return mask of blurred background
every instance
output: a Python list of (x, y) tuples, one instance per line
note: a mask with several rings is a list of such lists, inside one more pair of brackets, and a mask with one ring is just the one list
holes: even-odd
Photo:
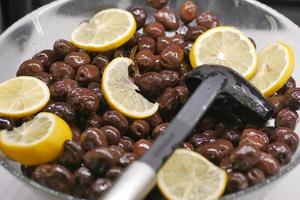
[[(0, 13), (0, 33), (3, 31), (13, 23), (17, 20), (33, 10), (37, 9), (39, 7), (52, 1), (54, 0), (0, 0), (1, 4), (0, 5), (1, 6)], [(293, 21), (300, 26), (300, 0), (259, 0), (262, 2), (272, 7), (282, 13), (288, 17)]]

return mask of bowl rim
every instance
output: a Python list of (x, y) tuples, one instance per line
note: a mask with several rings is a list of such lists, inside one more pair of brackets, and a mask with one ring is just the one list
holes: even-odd
[[(264, 188), (275, 181), (283, 177), (298, 166), (300, 163), (300, 158), (298, 158), (282, 169), (280, 171), (278, 174), (267, 179), (261, 183), (250, 187), (235, 193), (229, 194), (222, 196), (221, 200), (229, 200), (241, 197), (257, 190), (257, 189)], [(84, 199), (69, 195), (65, 194), (54, 190), (44, 186), (28, 178), (24, 175), (13, 168), (11, 168), (7, 162), (1, 159), (0, 164), (5, 168), (12, 174), (24, 183), (29, 184), (33, 188), (43, 192), (60, 198), (72, 200), (82, 200)], [(63, 0), (59, 1), (55, 0), (55, 1), (49, 3), (29, 13), (23, 17), (18, 20), (5, 30), (0, 36), (0, 41), (7, 37), (7, 36), (17, 28), (26, 22), (35, 18), (39, 16), (39, 14), (53, 8), (67, 3), (74, 0)], [(274, 9), (256, 0), (237, 0), (239, 1), (246, 2), (267, 11), (278, 18), (282, 20), (286, 24), (288, 25), (289, 29), (296, 30), (300, 32), (300, 28), (293, 22), (288, 18)]]

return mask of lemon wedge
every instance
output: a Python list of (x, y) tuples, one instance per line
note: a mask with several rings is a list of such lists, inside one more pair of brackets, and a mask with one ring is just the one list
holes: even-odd
[(102, 88), (103, 94), (106, 100), (110, 106), (120, 112), (124, 115), (131, 118), (139, 119), (148, 117), (154, 114), (159, 108), (159, 104), (150, 102), (140, 94), (137, 92), (138, 88), (130, 79), (128, 73), (128, 68), (133, 62), (131, 59), (123, 57), (119, 57), (110, 62), (104, 71), (102, 79)]
[(251, 79), (251, 83), (255, 85), (261, 92), (264, 96), (268, 97), (276, 92), (285, 84), (292, 74), (294, 69), (295, 61), (293, 50), (287, 45), (283, 43), (279, 42), (278, 43), (272, 44), (266, 47), (259, 53), (258, 58), (258, 71), (255, 76)]
[(125, 10), (113, 8), (114, 9), (109, 9), (103, 10), (98, 13), (88, 22), (83, 22), (73, 31), (71, 36), (73, 44), (78, 47), (84, 49), (92, 51), (107, 51), (112, 49), (116, 49), (124, 44), (133, 36), (135, 32), (137, 27), (135, 19), (133, 15), (129, 12)]
[(48, 88), (46, 84), (42, 81), (34, 77), (24, 76), (14, 78), (10, 79), (0, 84), (0, 115), (7, 116), (15, 118), (19, 118), (31, 115), (36, 113), (42, 109), (48, 102), (50, 98), (50, 93)]
[(28, 165), (36, 165), (49, 162), (54, 160), (58, 157), (64, 142), (72, 138), (72, 133), (70, 128), (66, 122), (57, 116), (51, 113), (42, 112), (37, 115), (33, 120), (26, 122), (21, 126), (13, 129), (12, 131), (4, 130), (0, 131), (0, 148), (3, 153), (8, 157), (23, 164)]
[(177, 149), (171, 157), (167, 161), (163, 166), (158, 173), (157, 178), (158, 187), (162, 193), (167, 199), (172, 200), (214, 200), (219, 199), (222, 195), (226, 187), (227, 181), (227, 175), (225, 171), (219, 168), (206, 159), (198, 153), (187, 150), (181, 149)]
[(252, 78), (255, 74), (257, 70), (257, 59), (256, 50), (253, 44), (248, 37), (244, 35), (241, 31), (233, 27), (220, 26), (209, 30), (198, 37), (194, 44), (190, 53), (190, 61), (193, 68), (200, 66), (204, 64), (213, 64), (222, 65), (231, 68), (241, 74), (244, 78), (248, 80)]

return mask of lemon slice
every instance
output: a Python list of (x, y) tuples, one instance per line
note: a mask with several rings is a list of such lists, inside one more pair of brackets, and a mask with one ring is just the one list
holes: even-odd
[(134, 34), (137, 27), (135, 19), (133, 15), (129, 12), (125, 10), (119, 9), (107, 9), (101, 11), (94, 16), (89, 22), (83, 22), (73, 31), (71, 36), (73, 44), (78, 47), (88, 50), (93, 51), (105, 51), (117, 48), (121, 46), (127, 42)]
[(127, 117), (139, 119), (148, 117), (152, 115), (157, 111), (159, 106), (158, 103), (152, 103), (150, 102), (140, 94), (135, 91), (139, 89), (130, 79), (128, 73), (128, 68), (133, 62), (131, 59), (123, 57), (119, 57), (110, 62), (104, 71), (102, 79), (102, 88), (104, 97), (111, 107), (115, 109), (120, 112)]
[(227, 175), (225, 171), (217, 167), (203, 157), (199, 154), (188, 150), (181, 149), (177, 149), (175, 152), (163, 166), (158, 173), (157, 178), (158, 187), (165, 197), (170, 200), (215, 200), (219, 198), (223, 193), (225, 189), (227, 182)]
[(27, 76), (21, 76), (19, 77), (13, 78), (4, 82), (0, 84), (0, 115), (5, 116), (13, 117), (14, 118), (18, 118), (28, 116), (38, 112), (46, 105), (50, 98), (50, 93), (48, 88), (46, 84), (42, 81), (36, 78)]
[(58, 157), (64, 142), (72, 138), (72, 134), (71, 130), (66, 122), (57, 116), (51, 113), (42, 112), (37, 115), (33, 120), (26, 122), (21, 126), (10, 131), (6, 130), (0, 131), (0, 148), (3, 153), (8, 157), (23, 164), (28, 165), (36, 165), (52, 161)]
[(258, 56), (258, 71), (256, 75), (251, 79), (251, 83), (253, 83), (262, 93), (266, 97), (270, 96), (276, 92), (285, 84), (292, 74), (294, 69), (295, 61), (293, 50), (287, 45), (283, 43), (279, 42), (268, 46), (261, 51)]
[(213, 64), (222, 65), (233, 69), (242, 75), (247, 80), (251, 79), (255, 75), (257, 68), (257, 59), (256, 50), (252, 42), (240, 31), (233, 27), (229, 27), (221, 26), (209, 30), (198, 37), (194, 44), (190, 53), (190, 61), (193, 68), (197, 67), (204, 64)]

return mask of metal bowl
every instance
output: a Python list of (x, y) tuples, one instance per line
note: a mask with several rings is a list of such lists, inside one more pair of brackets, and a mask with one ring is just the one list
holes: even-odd
[[(40, 50), (52, 48), (54, 41), (61, 38), (69, 39), (72, 31), (81, 21), (89, 18), (102, 9), (114, 7), (127, 9), (134, 5), (144, 5), (145, 0), (84, 0), (65, 0), (63, 1), (56, 1), (41, 8), (24, 17), (9, 28), (0, 37), (0, 45), (3, 49), (0, 52), (0, 81), (14, 77), (18, 67), (22, 61), (30, 58)], [(256, 41), (257, 46), (259, 51), (265, 45), (279, 41), (284, 41), (294, 49), (295, 55), (300, 55), (299, 37), (300, 33), (300, 29), (292, 22), (284, 16), (267, 6), (256, 1), (252, 0), (197, 0), (200, 6), (201, 10), (210, 10), (216, 13), (223, 25), (229, 25), (236, 26)], [(274, 184), (279, 182), (282, 177), (296, 167), (300, 162), (300, 147), (289, 164), (282, 168), (279, 174), (266, 180), (265, 182), (236, 193), (224, 196), (223, 200), (236, 199), (262, 199)], [(45, 197), (51, 195), (51, 199), (77, 199), (75, 198), (55, 191), (40, 185), (22, 175), (19, 164), (10, 160), (0, 153), (1, 164), (21, 181), (40, 192), (44, 192)], [(300, 58), (296, 58), (296, 68), (293, 75), (300, 84)], [(173, 0), (169, 2), (172, 8), (178, 10), (183, 0)], [(299, 124), (295, 132), (300, 132)], [(148, 8), (150, 14), (154, 11)]]

